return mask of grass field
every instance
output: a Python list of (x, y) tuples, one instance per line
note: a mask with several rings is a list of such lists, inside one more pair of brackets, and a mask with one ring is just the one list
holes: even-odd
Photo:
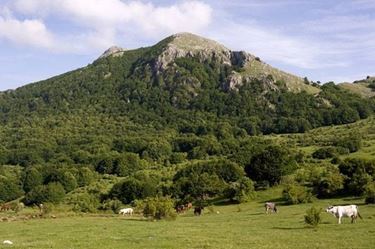
[[(10, 246), (0, 244), (0, 248), (133, 248), (190, 248), (226, 248), (358, 248), (375, 248), (375, 205), (362, 205), (363, 199), (341, 199), (319, 200), (311, 204), (305, 204), (290, 206), (279, 206), (279, 213), (266, 215), (263, 208), (263, 202), (270, 196), (276, 195), (268, 191), (260, 194), (257, 200), (246, 204), (237, 205), (215, 206), (210, 210), (206, 208), (204, 214), (199, 217), (194, 216), (191, 210), (187, 213), (178, 217), (175, 221), (147, 221), (140, 217), (135, 216), (131, 218), (114, 215), (100, 216), (81, 216), (69, 217), (61, 213), (56, 213), (56, 219), (34, 219), (26, 221), (0, 222), (0, 240), (11, 240), (14, 244)], [(322, 213), (323, 221), (316, 229), (307, 227), (302, 220), (307, 209), (313, 206), (324, 209), (330, 204), (344, 204), (346, 203), (358, 204), (363, 220), (358, 220), (356, 224), (350, 224), (349, 219), (344, 219), (343, 224), (338, 226), (336, 218), (326, 213)]]

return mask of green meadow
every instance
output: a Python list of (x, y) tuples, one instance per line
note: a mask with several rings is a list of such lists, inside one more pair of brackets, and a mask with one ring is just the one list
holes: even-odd
[[(205, 209), (202, 216), (194, 216), (192, 210), (178, 216), (176, 220), (150, 221), (139, 216), (127, 217), (103, 214), (75, 216), (70, 216), (62, 212), (50, 213), (49, 218), (35, 219), (24, 221), (0, 222), (0, 240), (12, 240), (13, 245), (0, 245), (0, 248), (92, 248), (179, 248), (211, 248), (215, 249), (224, 248), (344, 248), (374, 248), (375, 242), (375, 205), (363, 205), (363, 199), (353, 198), (317, 200), (313, 203), (287, 206), (280, 205), (278, 214), (265, 214), (263, 205), (265, 200), (279, 192), (279, 188), (259, 193), (257, 200), (245, 204), (235, 205), (215, 205)], [(329, 204), (350, 204), (358, 204), (362, 220), (358, 219), (355, 224), (351, 224), (349, 218), (344, 218), (343, 224), (338, 225), (336, 218), (323, 211)], [(312, 228), (304, 224), (304, 215), (307, 209), (313, 206), (324, 209), (321, 214), (322, 222), (317, 228)]]

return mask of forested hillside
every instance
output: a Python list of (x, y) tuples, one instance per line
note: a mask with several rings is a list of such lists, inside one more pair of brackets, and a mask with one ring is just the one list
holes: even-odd
[[(177, 200), (202, 199), (219, 195), (239, 202), (247, 200), (255, 188), (278, 184), (284, 175), (290, 175), (303, 165), (306, 156), (298, 149), (262, 135), (274, 133), (303, 133), (317, 127), (352, 123), (369, 117), (375, 110), (374, 99), (363, 98), (331, 83), (319, 85), (275, 69), (263, 62), (259, 58), (243, 52), (233, 52), (215, 42), (189, 34), (181, 34), (169, 37), (152, 47), (106, 54), (86, 67), (14, 90), (0, 93), (0, 165), (0, 201), (9, 201), (25, 195), (26, 204), (48, 201), (55, 202), (62, 201), (67, 193), (71, 194), (65, 201), (78, 206), (81, 211), (90, 211), (100, 208), (112, 208), (116, 200), (125, 203), (156, 196), (174, 196)], [(102, 179), (103, 186), (98, 183), (97, 192), (81, 191), (98, 179)], [(353, 152), (338, 142), (331, 141), (343, 154)], [(80, 197), (84, 199), (84, 203), (79, 202)], [(102, 176), (108, 176), (107, 182)]]

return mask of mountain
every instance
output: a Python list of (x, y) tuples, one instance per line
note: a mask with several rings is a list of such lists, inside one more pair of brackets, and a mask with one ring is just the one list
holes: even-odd
[(151, 125), (155, 127), (170, 127), (178, 132), (185, 131), (197, 133), (197, 129), (203, 125), (204, 130), (212, 130), (212, 122), (225, 121), (233, 128), (244, 129), (248, 134), (298, 132), (325, 125), (349, 123), (368, 116), (373, 110), (372, 101), (361, 98), (332, 84), (327, 84), (321, 87), (317, 84), (312, 84), (306, 80), (275, 68), (265, 63), (258, 57), (243, 51), (233, 51), (212, 40), (188, 33), (179, 33), (166, 38), (153, 46), (131, 50), (114, 47), (109, 49), (90, 65), (43, 81), (27, 85), (12, 91), (2, 92), (0, 96), (0, 120), (5, 124), (28, 117), (31, 122), (44, 117), (67, 115), (67, 117), (84, 114), (89, 116), (108, 115), (123, 117), (138, 125)]
[[(115, 47), (109, 49), (92, 63), (85, 67), (13, 90), (0, 93), (0, 202), (16, 199), (25, 193), (27, 204), (49, 201), (58, 202), (65, 193), (92, 183), (99, 173), (133, 178), (125, 180), (132, 183), (144, 199), (150, 192), (170, 195), (174, 188), (174, 173), (195, 160), (206, 161), (198, 167), (207, 170), (201, 174), (214, 185), (223, 183), (220, 178), (212, 178), (210, 170), (220, 166), (220, 171), (242, 174), (245, 167), (256, 154), (268, 160), (276, 158), (274, 165), (278, 166), (285, 163), (285, 168), (271, 173), (289, 174), (294, 168), (293, 158), (303, 161), (304, 153), (295, 156), (288, 142), (281, 146), (275, 135), (267, 137), (261, 135), (276, 133), (302, 133), (316, 127), (350, 123), (369, 117), (375, 110), (374, 98), (364, 98), (332, 83), (319, 85), (272, 67), (255, 56), (243, 51), (233, 51), (214, 41), (188, 33), (181, 33), (166, 38), (153, 46), (131, 50)], [(67, 202), (77, 207), (82, 204), (75, 203), (83, 198), (92, 205), (102, 200), (102, 194), (109, 195), (102, 189), (109, 189), (119, 178), (102, 176), (109, 186), (102, 186), (100, 182), (83, 192), (77, 191)], [(126, 191), (127, 183), (124, 188), (116, 185), (111, 193), (114, 202), (118, 191)], [(305, 136), (299, 142), (314, 145), (314, 137)], [(324, 140), (325, 146), (341, 142)], [(180, 187), (185, 186), (184, 179), (179, 180)], [(354, 142), (353, 137), (347, 137), (345, 141)], [(263, 168), (263, 158), (257, 164)], [(83, 206), (85, 212), (93, 206)], [(253, 179), (269, 181), (263, 177)], [(196, 166), (186, 169), (194, 171)], [(139, 189), (144, 187), (145, 195)]]

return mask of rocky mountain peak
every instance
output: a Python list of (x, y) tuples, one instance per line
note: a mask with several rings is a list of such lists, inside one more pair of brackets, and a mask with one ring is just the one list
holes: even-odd
[(111, 47), (104, 52), (99, 58), (99, 59), (108, 57), (109, 56), (122, 56), (123, 54), (126, 50), (123, 48), (117, 46), (113, 46)]

